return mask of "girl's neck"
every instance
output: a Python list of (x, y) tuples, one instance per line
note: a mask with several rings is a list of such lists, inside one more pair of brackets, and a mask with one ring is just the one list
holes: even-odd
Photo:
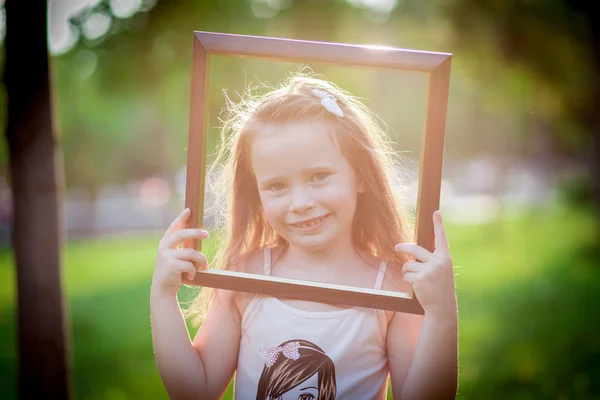
[(315, 249), (305, 249), (294, 245), (290, 243), (286, 253), (285, 258), (291, 261), (296, 265), (308, 268), (313, 267), (319, 268), (321, 266), (326, 265), (330, 268), (336, 266), (343, 267), (354, 264), (359, 256), (350, 238), (347, 240), (341, 240), (334, 244)]

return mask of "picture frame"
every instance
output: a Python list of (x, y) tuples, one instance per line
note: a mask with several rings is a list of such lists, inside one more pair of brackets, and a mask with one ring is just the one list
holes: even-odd
[[(185, 228), (200, 228), (203, 221), (207, 139), (208, 133), (208, 98), (210, 78), (210, 57), (214, 55), (252, 58), (276, 61), (313, 62), (360, 68), (378, 68), (427, 74), (427, 96), (425, 118), (421, 148), (418, 193), (415, 226), (415, 243), (430, 251), (434, 251), (434, 233), (432, 215), (439, 207), (451, 60), (453, 54), (375, 46), (308, 41), (290, 39), (195, 31), (193, 41), (193, 52), (187, 164), (185, 206), (192, 211)], [(208, 268), (197, 272), (193, 281), (183, 278), (184, 284), (261, 294), (281, 298), (291, 298), (333, 304), (340, 304), (416, 314), (425, 314), (411, 287), (411, 293), (406, 293), (321, 283)], [(201, 249), (201, 240), (185, 240), (183, 247)]]

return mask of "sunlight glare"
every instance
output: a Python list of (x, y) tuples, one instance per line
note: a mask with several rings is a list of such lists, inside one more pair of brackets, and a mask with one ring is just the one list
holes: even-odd
[(101, 0), (49, 0), (48, 5), (48, 46), (51, 54), (56, 55), (62, 54), (67, 52), (76, 44), (79, 39), (79, 32), (69, 23), (69, 19), (86, 8), (98, 4)]
[(93, 13), (95, 14), (90, 15), (84, 23), (83, 22), (82, 28), (84, 35), (89, 39), (95, 39), (99, 38), (107, 33), (111, 26), (112, 22), (112, 18), (108, 15), (104, 13), (98, 12)]
[(116, 17), (125, 19), (130, 17), (139, 11), (142, 4), (142, 0), (110, 0), (110, 6), (113, 13)]

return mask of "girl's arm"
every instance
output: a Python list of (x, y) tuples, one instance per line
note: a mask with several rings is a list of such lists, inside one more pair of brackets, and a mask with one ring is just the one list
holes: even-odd
[(454, 399), (457, 393), (458, 375), (457, 312), (450, 312), (446, 315), (436, 316), (431, 314), (419, 315), (396, 313), (388, 327), (387, 346), (394, 399), (410, 400), (415, 399)]
[(436, 211), (433, 215), (435, 247), (433, 253), (414, 243), (400, 243), (395, 246), (396, 251), (413, 256), (416, 260), (408, 260), (402, 267), (402, 279), (405, 284), (411, 284), (425, 312), (425, 317), (396, 313), (388, 329), (388, 353), (395, 398), (405, 399), (453, 399), (457, 396), (458, 374), (458, 326), (457, 303), (452, 259), (440, 212)]
[(180, 229), (191, 214), (187, 208), (172, 222), (159, 243), (151, 290), (151, 317), (152, 333), (156, 362), (164, 385), (171, 399), (207, 399), (220, 398), (231, 378), (236, 365), (240, 336), (240, 328), (234, 319), (239, 314), (234, 304), (235, 293), (224, 291), (216, 291), (215, 299), (196, 337), (201, 339), (192, 344), (177, 298), (182, 281), (182, 274), (187, 274), (188, 279), (193, 280), (197, 272), (195, 263), (202, 268), (207, 267), (207, 260), (201, 252), (191, 248), (178, 248), (187, 239), (207, 239), (208, 232), (198, 229)]
[(207, 399), (220, 398), (225, 391), (235, 371), (240, 339), (240, 330), (239, 323), (235, 321), (236, 306), (232, 308), (234, 293), (226, 291), (217, 291), (216, 297), (211, 308), (199, 329), (192, 345), (192, 343), (176, 296), (164, 296), (152, 293), (151, 300), (152, 330), (156, 361), (164, 385), (171, 399)]

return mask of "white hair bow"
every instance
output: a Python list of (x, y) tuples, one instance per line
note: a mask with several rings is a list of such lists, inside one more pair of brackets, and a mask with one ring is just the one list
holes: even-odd
[(339, 117), (343, 117), (344, 116), (343, 112), (337, 103), (337, 99), (330, 94), (324, 91), (317, 89), (312, 89), (312, 93), (321, 99), (321, 104), (330, 112)]

